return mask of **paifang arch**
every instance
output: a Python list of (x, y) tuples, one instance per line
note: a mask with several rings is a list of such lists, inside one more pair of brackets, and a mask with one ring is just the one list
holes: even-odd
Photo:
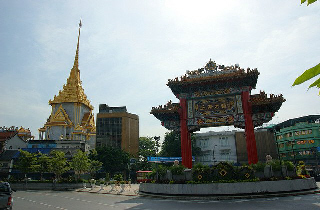
[(157, 107), (153, 107), (150, 113), (160, 120), (162, 125), (169, 130), (181, 131), (181, 146), (182, 164), (188, 168), (192, 168), (191, 141), (190, 134), (201, 129), (201, 128), (233, 125), (237, 127), (245, 129), (248, 158), (249, 164), (256, 164), (258, 160), (254, 131), (254, 127), (260, 126), (264, 123), (269, 122), (285, 100), (282, 95), (276, 95), (270, 94), (269, 96), (262, 91), (259, 94), (251, 95), (251, 90), (256, 88), (256, 85), (259, 74), (258, 70), (248, 68), (245, 70), (240, 68), (238, 64), (231, 66), (218, 65), (211, 60), (202, 68), (193, 71), (189, 71), (183, 76), (168, 80), (167, 86), (169, 86), (175, 96), (179, 99), (179, 103), (173, 103), (170, 101), (165, 105), (161, 105)]

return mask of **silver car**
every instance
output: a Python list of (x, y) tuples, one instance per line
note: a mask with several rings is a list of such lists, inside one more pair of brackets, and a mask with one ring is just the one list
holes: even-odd
[(12, 209), (13, 203), (12, 192), (13, 192), (11, 188), (9, 183), (7, 182), (0, 182), (0, 209)]

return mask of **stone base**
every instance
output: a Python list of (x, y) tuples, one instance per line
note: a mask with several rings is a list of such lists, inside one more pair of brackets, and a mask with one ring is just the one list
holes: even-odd
[(199, 196), (212, 195), (243, 195), (272, 193), (287, 192), (292, 192), (299, 191), (316, 189), (317, 187), (316, 183), (313, 177), (306, 179), (287, 180), (273, 181), (246, 182), (230, 183), (223, 183), (201, 184), (162, 184), (144, 183), (140, 184), (139, 192), (150, 194), (161, 195), (195, 195)]

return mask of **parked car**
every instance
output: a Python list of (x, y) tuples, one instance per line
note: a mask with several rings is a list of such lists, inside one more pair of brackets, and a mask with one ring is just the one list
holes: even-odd
[(0, 209), (12, 209), (13, 204), (13, 200), (12, 196), (13, 190), (11, 188), (9, 183), (7, 182), (0, 182)]

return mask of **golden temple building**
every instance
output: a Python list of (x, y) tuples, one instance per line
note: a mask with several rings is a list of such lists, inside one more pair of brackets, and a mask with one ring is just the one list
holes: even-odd
[(53, 100), (49, 100), (49, 104), (53, 107), (50, 115), (43, 127), (39, 129), (39, 140), (72, 140), (85, 141), (91, 148), (95, 146), (96, 129), (93, 111), (93, 107), (87, 97), (81, 84), (78, 59), (79, 61), (79, 45), (81, 22), (80, 20), (78, 39), (76, 53), (73, 66), (66, 84), (63, 85), (63, 89), (59, 91), (59, 94), (54, 96)]

